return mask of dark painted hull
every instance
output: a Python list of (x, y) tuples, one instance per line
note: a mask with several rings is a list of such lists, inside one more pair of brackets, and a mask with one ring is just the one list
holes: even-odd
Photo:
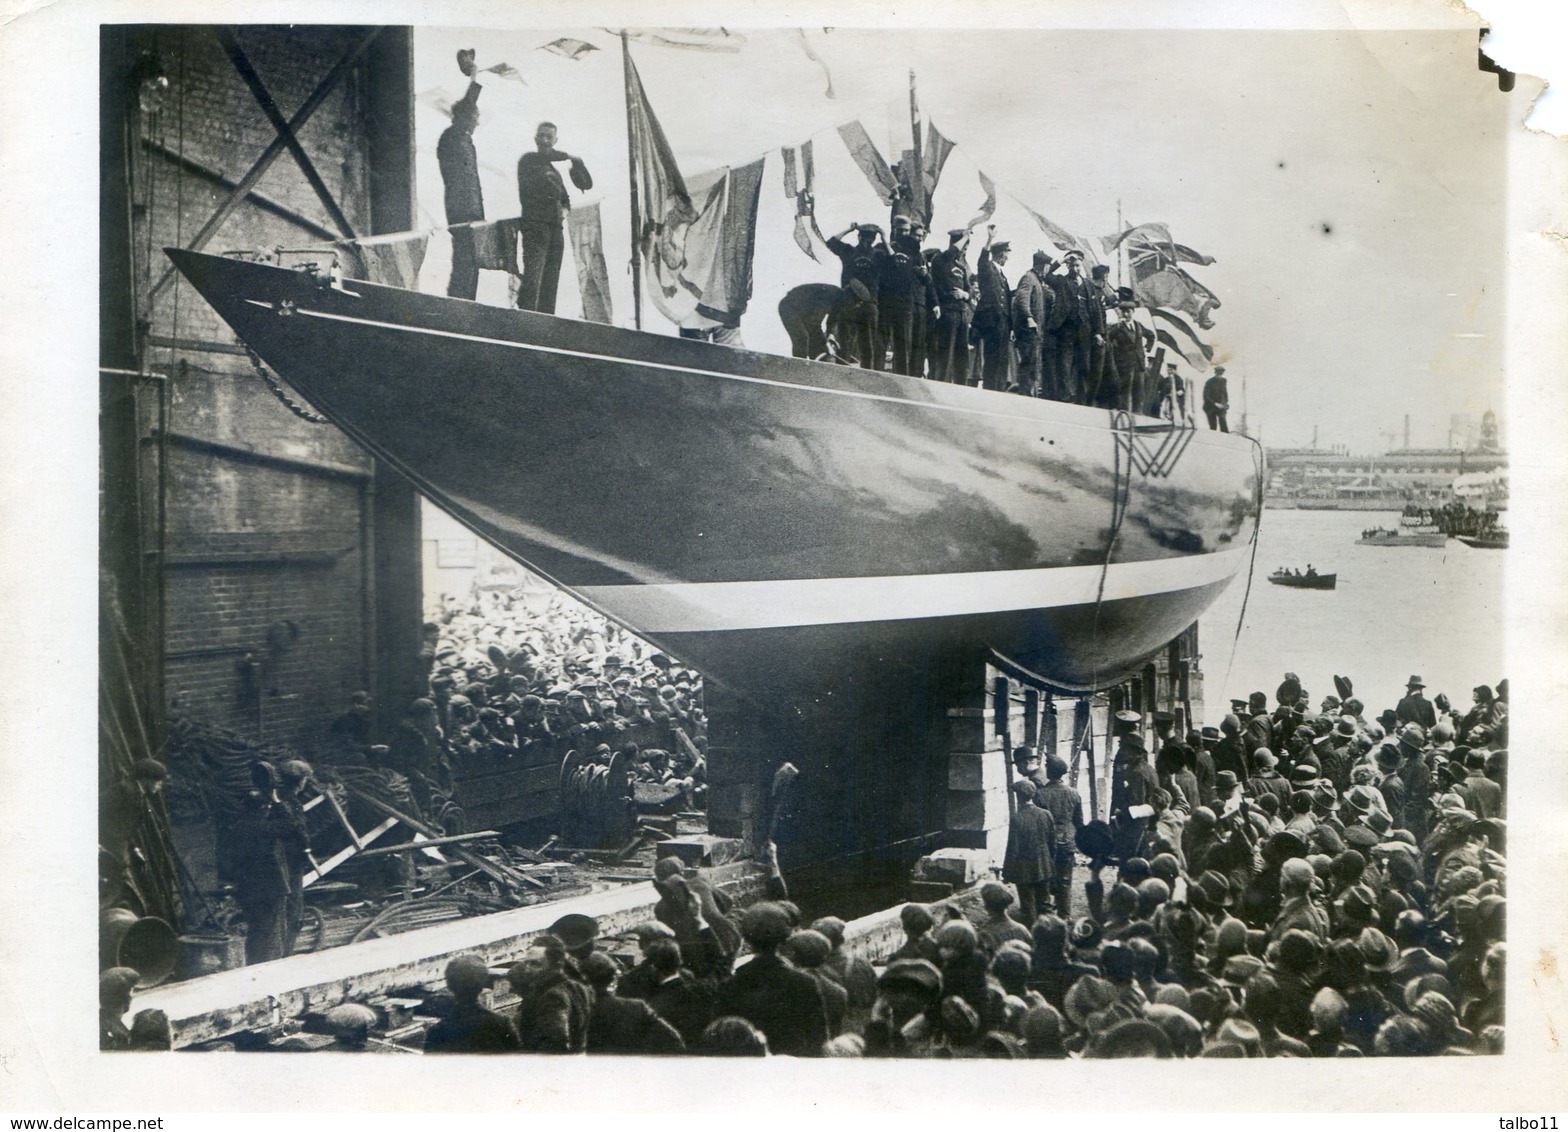
[(1478, 536), (1456, 536), (1462, 543), (1473, 548), (1482, 549), (1509, 549), (1509, 539), (1507, 535), (1482, 537)]
[[(994, 649), (1064, 690), (1114, 683), (1198, 617), (1246, 562), (1260, 507), (1261, 453), (1250, 439), (1214, 432), (1183, 432), (1097, 410), (509, 310), (350, 281), (339, 290), (296, 271), (173, 250), (170, 256), (242, 339), (312, 404), (460, 521), (602, 612), (737, 690), (775, 701), (828, 693), (864, 669), (919, 668), (958, 650)], [(1152, 455), (1169, 468), (1140, 471)]]

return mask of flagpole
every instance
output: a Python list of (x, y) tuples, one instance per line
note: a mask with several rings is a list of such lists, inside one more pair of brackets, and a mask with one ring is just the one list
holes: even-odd
[(1124, 224), (1121, 198), (1117, 199), (1117, 230), (1118, 234), (1117, 257), (1117, 283), (1118, 287), (1124, 286), (1123, 271), (1123, 261), (1126, 254), (1126, 243), (1124, 237)]
[(912, 67), (909, 71), (909, 85), (911, 128), (913, 141), (914, 169), (909, 183), (915, 191), (915, 200), (911, 202), (918, 211), (917, 219), (922, 226), (929, 224), (930, 219), (926, 198), (926, 187), (924, 183), (924, 168), (922, 135), (917, 96), (915, 72)]
[(623, 80), (627, 117), (628, 169), (630, 185), (631, 253), (634, 328), (642, 330), (641, 307), (641, 253), (640, 249), (641, 225), (638, 190), (636, 154), (634, 131), (634, 112), (632, 102), (632, 63), (630, 57), (627, 30), (621, 29), (620, 36), (623, 54)]

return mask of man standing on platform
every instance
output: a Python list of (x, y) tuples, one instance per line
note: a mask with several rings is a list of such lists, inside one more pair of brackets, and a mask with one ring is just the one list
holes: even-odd
[[(1117, 307), (1117, 320), (1107, 329), (1107, 366), (1114, 391), (1114, 407), (1134, 412), (1143, 412), (1145, 396), (1146, 368), (1142, 330), (1132, 318), (1133, 303), (1123, 302)], [(1112, 396), (1111, 390), (1102, 390), (1108, 399)]]
[(1012, 299), (1012, 319), (1018, 363), (1017, 383), (1025, 395), (1037, 397), (1042, 395), (1042, 338), (1054, 307), (1055, 293), (1044, 279), (1052, 262), (1045, 251), (1035, 251), (1031, 269), (1021, 277)]
[(1083, 403), (1089, 372), (1089, 346), (1092, 333), (1087, 284), (1080, 275), (1083, 254), (1075, 249), (1068, 252), (1064, 258), (1066, 274), (1049, 276), (1057, 298), (1052, 330), (1054, 336), (1057, 362), (1058, 399), (1075, 403)]
[(983, 387), (990, 390), (1001, 391), (1007, 389), (1011, 330), (1010, 322), (1011, 288), (1001, 269), (1005, 264), (1010, 248), (1008, 241), (992, 242), (996, 225), (989, 225), (987, 231), (987, 243), (980, 253), (977, 263), (979, 298), (973, 317), (973, 328), (983, 351)]
[(915, 350), (915, 327), (918, 322), (923, 330), (928, 275), (918, 241), (912, 234), (908, 217), (899, 216), (893, 219), (893, 233), (887, 254), (882, 261), (882, 272), (878, 296), (880, 330), (891, 346), (894, 372), (914, 376), (920, 375), (920, 360)]
[(473, 133), (479, 122), (477, 103), (482, 88), (476, 80), (473, 49), (458, 51), (458, 67), (469, 80), (467, 92), (451, 109), (452, 124), (440, 135), (437, 146), (438, 165), (443, 179), (446, 223), (451, 226), (452, 264), (447, 296), (475, 299), (478, 276), (473, 233), (467, 224), (484, 221), (484, 209)]
[(932, 359), (934, 376), (952, 383), (967, 384), (969, 377), (968, 341), (973, 307), (970, 289), (970, 274), (966, 256), (969, 233), (967, 229), (954, 229), (949, 232), (950, 246), (935, 258), (932, 269), (940, 310), (936, 344)]
[(1228, 433), (1227, 413), (1228, 409), (1228, 387), (1223, 366), (1216, 366), (1212, 375), (1205, 383), (1203, 391), (1203, 408), (1210, 429)]
[(522, 155), (517, 165), (523, 257), (523, 274), (518, 297), (518, 308), (550, 314), (554, 313), (564, 246), (563, 220), (570, 206), (570, 198), (554, 163), (569, 161), (571, 182), (581, 192), (593, 187), (592, 178), (581, 158), (556, 150), (558, 129), (552, 122), (540, 122), (535, 135), (536, 151)]
[[(885, 243), (878, 243), (883, 233), (878, 225), (853, 223), (842, 232), (827, 240), (827, 246), (841, 261), (841, 297), (835, 314), (842, 345), (862, 368), (881, 371), (884, 354), (879, 319), (879, 299), (885, 260), (889, 254)], [(851, 246), (842, 238), (852, 232), (857, 233), (857, 243)]]

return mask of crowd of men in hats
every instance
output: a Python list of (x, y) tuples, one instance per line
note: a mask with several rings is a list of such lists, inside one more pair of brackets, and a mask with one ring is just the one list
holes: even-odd
[[(1085, 276), (1083, 253), (1069, 249), (1060, 260), (1036, 250), (1030, 268), (1012, 285), (1004, 272), (1010, 253), (1010, 242), (996, 239), (993, 224), (972, 268), (968, 257), (972, 234), (968, 228), (950, 230), (946, 249), (924, 248), (926, 232), (919, 222), (902, 213), (893, 215), (890, 235), (877, 224), (853, 223), (826, 242), (843, 264), (839, 292), (826, 292), (826, 303), (780, 305), (786, 323), (826, 321), (836, 359), (869, 368), (1063, 401), (1185, 420), (1189, 413), (1187, 384), (1172, 361), (1161, 374), (1150, 355), (1155, 336), (1132, 318), (1137, 303), (1131, 288), (1110, 286), (1108, 266), (1096, 263)], [(1203, 388), (1202, 406), (1210, 429), (1228, 431), (1229, 400), (1223, 366), (1217, 366)], [(789, 325), (796, 354), (816, 356), (824, 337), (815, 330)]]
[[(1464, 713), (1412, 676), (1405, 697), (1372, 720), (1345, 677), (1316, 705), (1296, 675), (1287, 673), (1271, 706), (1262, 692), (1234, 702), (1219, 726), (1177, 732), (1172, 714), (1154, 713), (1152, 743), (1137, 712), (1119, 714), (1108, 821), (1088, 820), (1065, 761), (1017, 750), (1013, 814), (1000, 878), (981, 885), (978, 910), (953, 901), (901, 906), (902, 944), (874, 965), (855, 955), (841, 918), (805, 919), (780, 880), (764, 900), (743, 909), (675, 857), (655, 864), (656, 917), (632, 930), (636, 952), (603, 938), (591, 916), (565, 915), (509, 968), (494, 971), (478, 954), (453, 958), (425, 1045), (427, 1053), (686, 1054), (737, 1056), (1001, 1058), (1210, 1057), (1341, 1057), (1491, 1054), (1504, 1048), (1508, 683), (1476, 688)], [(101, 1030), (120, 1049), (132, 1042), (124, 973), (106, 972)], [(553, 629), (580, 649), (592, 624), (602, 668), (611, 637), (572, 610)], [(434, 659), (456, 668), (438, 634)], [(1074, 885), (1075, 869), (1087, 864), (1087, 882)]]
[[(426, 693), (412, 700), (391, 735), (374, 734), (371, 696), (357, 691), (344, 712), (331, 722), (309, 761), (296, 757), (249, 760), (234, 812), (223, 814), (218, 847), (219, 876), (231, 882), (246, 925), (246, 962), (260, 963), (293, 953), (304, 914), (302, 877), (318, 863), (312, 858), (305, 812), (306, 788), (317, 784), (316, 766), (334, 780), (353, 780), (435, 826), (454, 795), (454, 779), (508, 768), (559, 767), (570, 750), (587, 764), (608, 763), (618, 755), (627, 756), (634, 780), (690, 810), (705, 807), (707, 726), (701, 678), (582, 605), (555, 594), (546, 609), (531, 609), (518, 592), (478, 589), (469, 600), (447, 599), (436, 620), (427, 623), (419, 659), (427, 678)], [(105, 798), (101, 836), (114, 852), (123, 852), (126, 798)], [(408, 861), (388, 861), (388, 869), (408, 868)]]
[(690, 809), (700, 806), (705, 798), (707, 726), (701, 678), (588, 608), (556, 594), (544, 610), (531, 609), (520, 591), (479, 589), (467, 601), (448, 597), (436, 621), (427, 622), (420, 661), (428, 675), (428, 694), (413, 700), (393, 735), (377, 745), (368, 734), (368, 710), (358, 703), (333, 726), (340, 754), (359, 755), (407, 777), (415, 799), (424, 811), (451, 786), (454, 771), (481, 771), (501, 765), (558, 764), (568, 751), (575, 750), (587, 762), (608, 762), (618, 753), (630, 755), (635, 779), (679, 788)]
[[(1346, 678), (1315, 708), (1298, 678), (1287, 673), (1271, 707), (1261, 693), (1238, 701), (1220, 725), (1178, 734), (1169, 713), (1155, 713), (1152, 745), (1136, 712), (1121, 716), (1108, 822), (1088, 821), (1064, 761), (1017, 750), (1014, 812), (1001, 880), (982, 884), (979, 906), (905, 904), (899, 911), (903, 943), (873, 965), (846, 950), (846, 923), (832, 916), (808, 922), (789, 900), (767, 900), (741, 911), (673, 857), (656, 865), (657, 919), (634, 928), (638, 952), (618, 960), (587, 916), (565, 917), (503, 976), (517, 1003), (498, 1014), (478, 1005), (484, 987), (503, 980), (474, 955), (456, 958), (448, 968), (449, 1014), (430, 1034), (426, 1051), (976, 1058), (1467, 1056), (1501, 1052), (1504, 1043), (1506, 683), (1474, 690), (1474, 705), (1461, 716), (1443, 697), (1428, 702), (1416, 676), (1401, 701), (1370, 723)], [(1074, 892), (1076, 854), (1087, 859), (1089, 880)]]

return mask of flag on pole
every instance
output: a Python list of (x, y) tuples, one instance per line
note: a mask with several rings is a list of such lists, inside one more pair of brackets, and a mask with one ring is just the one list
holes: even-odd
[(402, 232), (347, 241), (338, 241), (335, 245), (343, 264), (343, 272), (346, 277), (406, 289), (417, 289), (419, 274), (429, 242), (429, 232)]
[(1167, 225), (1160, 223), (1149, 223), (1141, 225), (1128, 227), (1118, 234), (1101, 238), (1101, 242), (1107, 254), (1111, 254), (1125, 241), (1131, 240), (1145, 247), (1153, 246), (1171, 248), (1174, 259), (1173, 241)]
[(1201, 328), (1209, 329), (1214, 326), (1209, 313), (1220, 305), (1218, 298), (1184, 272), (1176, 268), (1161, 266), (1156, 255), (1132, 264), (1132, 285), (1139, 302), (1146, 306), (1174, 310), (1193, 316)]
[[(934, 125), (928, 121), (926, 125), (925, 143), (923, 157), (923, 173), (926, 184), (926, 200), (929, 208), (943, 168), (955, 144), (940, 133)], [(929, 210), (924, 220), (929, 227), (931, 219)]]
[(660, 237), (660, 254), (648, 258), (645, 265), (651, 285), (650, 296), (663, 315), (684, 326), (694, 315), (736, 327), (751, 298), (757, 211), (765, 157), (743, 167), (722, 169), (693, 178), (689, 184), (695, 206), (692, 219)]
[(552, 52), (573, 61), (579, 60), (587, 54), (600, 49), (593, 44), (579, 39), (564, 37), (542, 45), (537, 49)]
[(567, 216), (569, 234), (576, 266), (584, 320), (613, 325), (612, 305), (606, 263), (604, 258), (600, 204), (595, 203), (570, 209)]
[(986, 195), (978, 215), (967, 224), (965, 228), (972, 229), (990, 220), (994, 213), (996, 205), (996, 188), (994, 182), (981, 170), (978, 174), (980, 184)]
[(1192, 347), (1197, 349), (1207, 361), (1212, 362), (1214, 358), (1214, 350), (1201, 340), (1193, 327), (1178, 315), (1170, 311), (1156, 308), (1153, 312), (1154, 316), (1165, 321), (1178, 331), (1191, 343), (1191, 347), (1184, 346), (1181, 351), (1184, 356), (1190, 356)]
[(626, 59), (626, 75), (630, 133), (633, 158), (633, 179), (637, 189), (642, 231), (633, 235), (649, 259), (665, 253), (662, 244), (665, 238), (695, 220), (697, 214), (666, 137), (649, 104), (635, 64), (628, 55)]
[(1092, 266), (1101, 262), (1087, 240), (1078, 237), (1051, 221), (1019, 200), (1020, 205), (1033, 218), (1042, 231), (1059, 251), (1079, 251)]
[(1157, 340), (1185, 359), (1192, 367), (1200, 372), (1206, 372), (1209, 367), (1209, 361), (1202, 353), (1190, 345), (1185, 345), (1179, 342), (1173, 334), (1162, 327), (1158, 327), (1155, 331)]

